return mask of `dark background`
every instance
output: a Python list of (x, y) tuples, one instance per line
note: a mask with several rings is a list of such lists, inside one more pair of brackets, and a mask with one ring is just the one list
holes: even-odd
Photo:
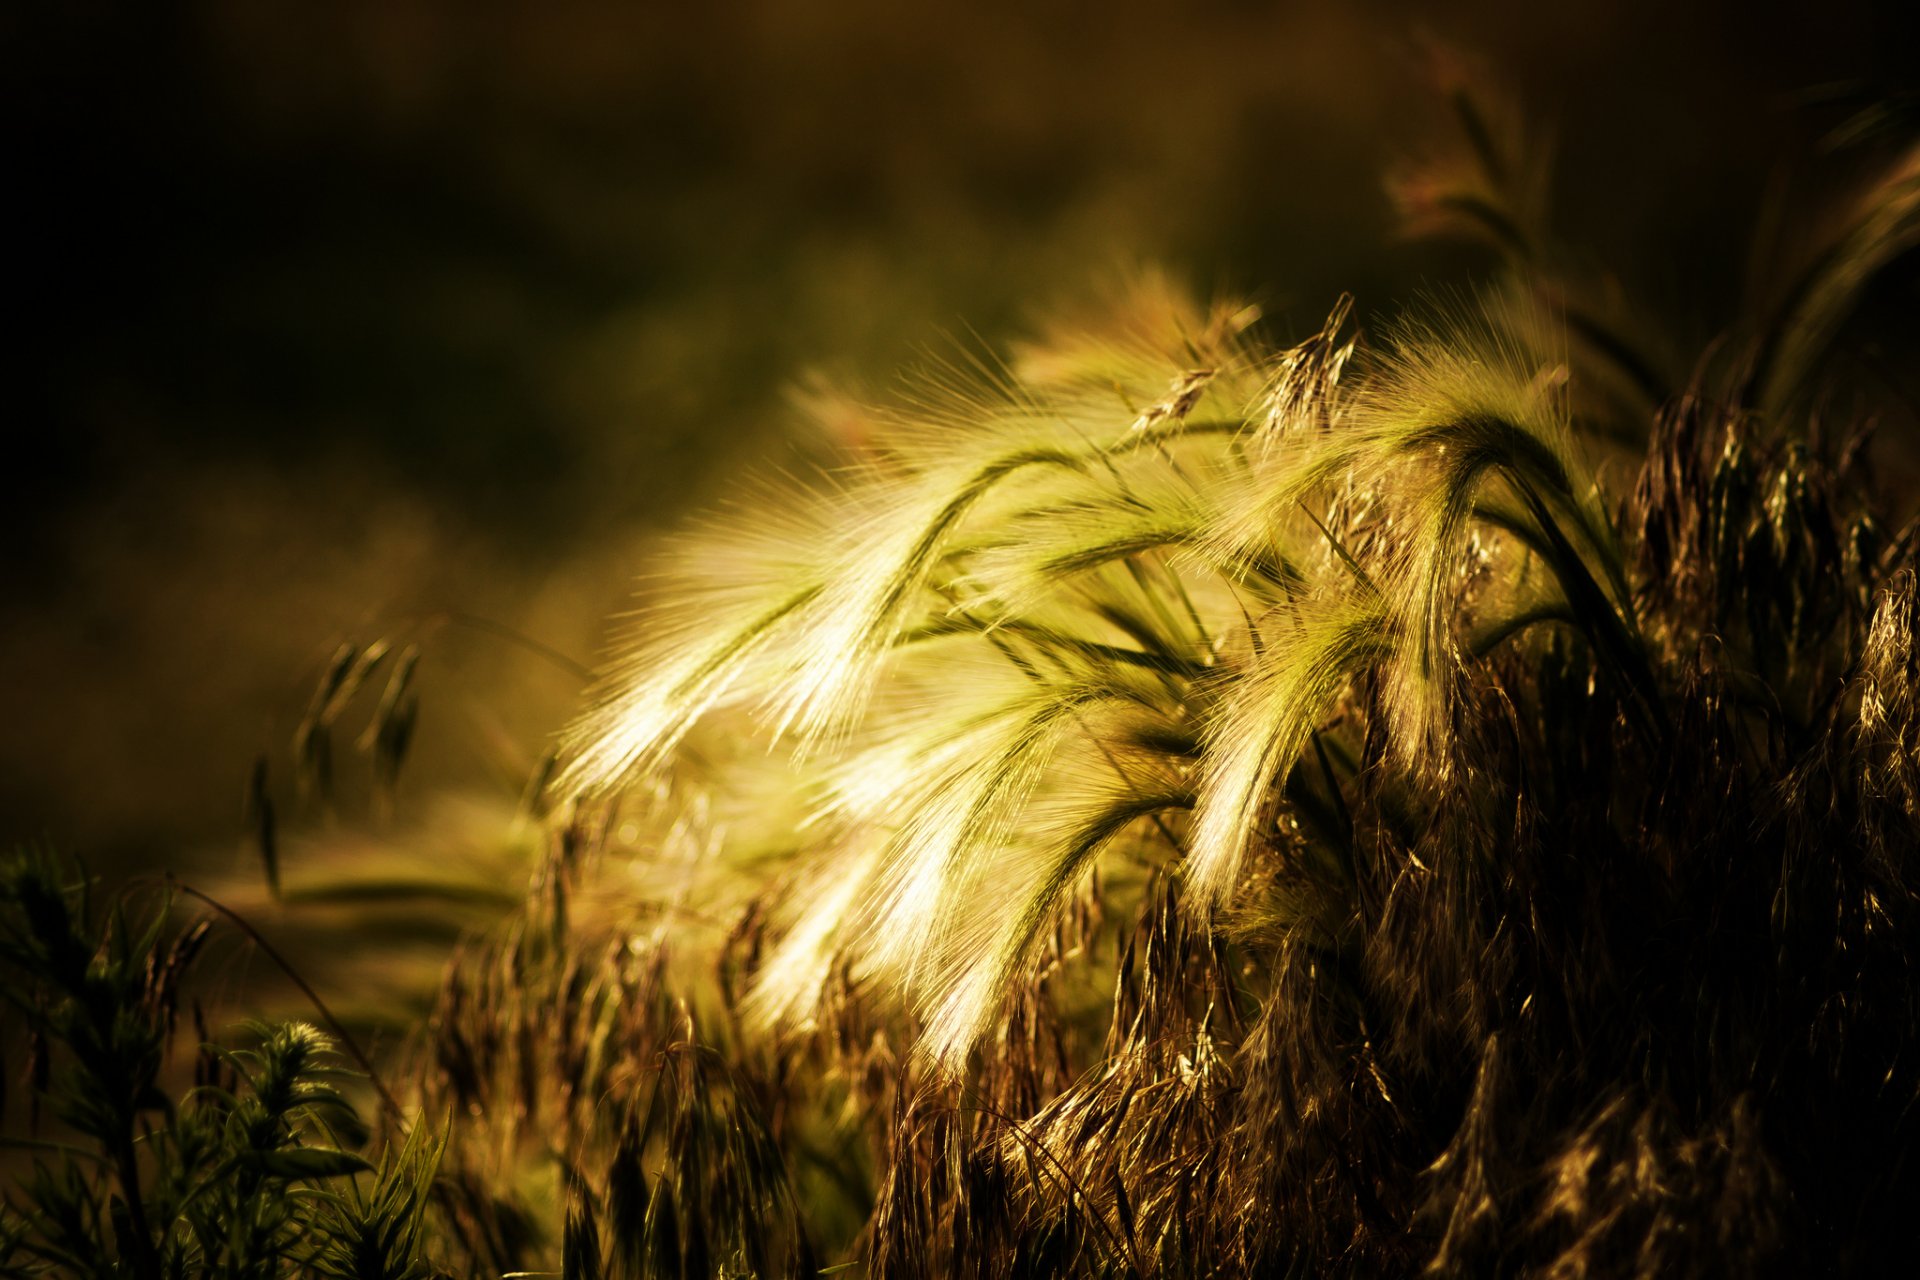
[(578, 677), (475, 628), (433, 625), (449, 611), (490, 619), (584, 660), (595, 655), (655, 532), (779, 449), (788, 391), (818, 371), (883, 391), (897, 368), (971, 330), (996, 343), (1134, 263), (1161, 263), (1202, 290), (1253, 296), (1283, 339), (1314, 323), (1343, 289), (1370, 315), (1485, 267), (1474, 252), (1398, 241), (1381, 174), (1436, 126), (1418, 49), (1432, 35), (1466, 50), (1513, 88), (1556, 145), (1555, 203), (1564, 235), (1696, 348), (1733, 313), (1760, 194), (1770, 182), (1818, 186), (1818, 167), (1781, 168), (1831, 124), (1795, 101), (1809, 85), (1912, 76), (1917, 47), (1909, 6), (1583, 3), (1437, 6), (982, 2), (933, 8), (884, 0), (499, 4), (482, 0), (136, 3), (8, 3), (1, 24), (12, 315), (0, 609), (0, 840), (49, 839), (97, 858), (182, 861), (235, 847), (243, 782), (262, 749), (283, 779), (285, 745), (324, 659), (343, 639), (426, 638), (416, 787), (510, 797), (579, 698)]

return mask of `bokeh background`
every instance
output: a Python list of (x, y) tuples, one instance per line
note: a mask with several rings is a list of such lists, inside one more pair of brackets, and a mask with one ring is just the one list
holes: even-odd
[(1556, 144), (1555, 203), (1565, 237), (1696, 342), (1735, 305), (1761, 192), (1819, 177), (1777, 165), (1819, 137), (1804, 89), (1911, 77), (1919, 42), (1909, 5), (1689, 3), (1256, 4), (1232, 0), (924, 6), (889, 0), (642, 2), (38, 0), (6, 4), (0, 24), (14, 315), (0, 562), (0, 839), (45, 839), (100, 860), (194, 866), (238, 856), (246, 779), (263, 751), (284, 788), (287, 744), (326, 659), (343, 640), (420, 639), (421, 721), (406, 788), (514, 797), (581, 695), (579, 674), (462, 618), (481, 619), (587, 663), (597, 655), (655, 537), (747, 469), (780, 460), (793, 389), (825, 376), (883, 396), (899, 370), (959, 341), (998, 345), (1140, 263), (1261, 303), (1276, 338), (1301, 333), (1346, 289), (1376, 316), (1420, 290), (1458, 286), (1486, 267), (1472, 251), (1399, 240), (1381, 175), (1435, 125), (1422, 48), (1438, 37), (1508, 84)]

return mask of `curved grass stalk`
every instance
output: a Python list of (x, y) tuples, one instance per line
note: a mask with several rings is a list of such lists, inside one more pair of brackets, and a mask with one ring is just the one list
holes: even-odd
[(1030, 964), (1032, 951), (1042, 931), (1054, 917), (1064, 897), (1088, 870), (1096, 856), (1141, 822), (1194, 808), (1195, 798), (1191, 788), (1170, 782), (1141, 788), (1118, 786), (1094, 794), (1070, 819), (1063, 836), (1039, 845), (1023, 862), (1018, 880), (1011, 884), (999, 879), (1003, 896), (976, 931), (957, 940), (966, 943), (949, 962), (953, 969), (933, 984), (920, 1051), (952, 1072), (958, 1069), (1000, 1009), (1006, 990)]
[(1773, 324), (1766, 332), (1754, 365), (1755, 404), (1768, 419), (1777, 421), (1807, 392), (1817, 367), (1867, 286), (1891, 263), (1920, 245), (1920, 145), (1905, 151), (1851, 209), (1843, 228), (1791, 283)]
[(1230, 895), (1274, 780), (1285, 776), (1311, 743), (1316, 728), (1354, 677), (1393, 654), (1391, 614), (1376, 597), (1328, 601), (1300, 617), (1296, 634), (1256, 655), (1249, 667), (1222, 692), (1206, 732), (1191, 851), (1185, 872), (1190, 886), (1204, 900), (1220, 901)]

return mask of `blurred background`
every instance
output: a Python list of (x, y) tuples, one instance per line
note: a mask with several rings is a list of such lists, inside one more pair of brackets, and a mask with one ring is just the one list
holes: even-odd
[(1697, 349), (1734, 309), (1763, 192), (1819, 179), (1779, 165), (1819, 139), (1803, 90), (1913, 75), (1913, 6), (1835, 2), (1789, 16), (1738, 3), (1260, 4), (1234, 0), (925, 6), (882, 0), (636, 2), (36, 0), (0, 9), (14, 315), (0, 616), (0, 840), (41, 840), (122, 865), (230, 866), (243, 842), (242, 796), (260, 753), (289, 813), (287, 746), (329, 657), (343, 641), (419, 641), (420, 721), (402, 792), (515, 797), (581, 696), (582, 678), (632, 594), (651, 538), (712, 499), (732, 474), (779, 458), (794, 389), (822, 376), (883, 396), (899, 370), (962, 341), (998, 346), (1139, 263), (1262, 305), (1273, 338), (1297, 337), (1349, 290), (1367, 316), (1485, 269), (1475, 252), (1398, 240), (1382, 176), (1434, 126), (1425, 42), (1445, 40), (1510, 86), (1556, 154), (1553, 199), (1561, 232)]

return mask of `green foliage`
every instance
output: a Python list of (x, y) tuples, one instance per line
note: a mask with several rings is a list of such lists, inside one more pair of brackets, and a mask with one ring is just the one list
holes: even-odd
[(33, 1171), (8, 1198), (0, 1238), (0, 1274), (17, 1275), (262, 1278), (319, 1272), (342, 1277), (418, 1280), (436, 1273), (423, 1255), (426, 1194), (438, 1156), (418, 1130), (380, 1171), (350, 1149), (369, 1135), (341, 1090), (331, 1039), (308, 1024), (253, 1025), (248, 1048), (201, 1047), (191, 1087), (175, 1098), (163, 1078), (182, 985), (210, 932), (206, 921), (175, 929), (170, 898), (152, 894), (142, 923), (133, 925), (133, 894), (97, 911), (89, 881), (77, 867), (42, 853), (12, 858), (0, 872), (0, 958), (7, 966), (15, 1019), (30, 1038), (35, 1114), (43, 1099), (79, 1144), (31, 1139), (17, 1144), (34, 1153)]

